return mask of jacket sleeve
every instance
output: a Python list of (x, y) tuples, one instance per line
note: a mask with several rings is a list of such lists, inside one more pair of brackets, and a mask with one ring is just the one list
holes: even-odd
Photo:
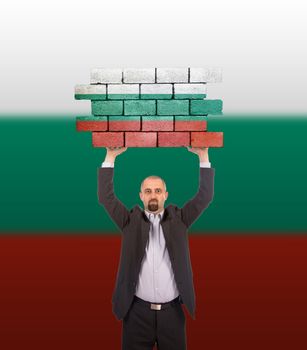
[(209, 205), (213, 199), (214, 191), (214, 182), (215, 168), (204, 168), (200, 167), (199, 184), (199, 188), (197, 194), (184, 205), (181, 210), (181, 216), (182, 220), (187, 227), (191, 226), (193, 223)]
[(117, 225), (122, 231), (129, 220), (129, 211), (125, 206), (116, 196), (114, 192), (114, 186), (113, 182), (114, 168), (110, 167), (102, 167), (98, 169), (98, 198), (99, 204), (103, 205), (111, 218)]

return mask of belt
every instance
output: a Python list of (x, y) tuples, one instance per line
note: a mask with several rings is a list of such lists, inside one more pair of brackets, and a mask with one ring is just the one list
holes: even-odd
[(152, 310), (157, 310), (157, 311), (165, 309), (176, 304), (181, 303), (181, 299), (180, 296), (177, 297), (171, 301), (163, 303), (152, 303), (144, 300), (136, 296), (134, 296), (134, 301)]

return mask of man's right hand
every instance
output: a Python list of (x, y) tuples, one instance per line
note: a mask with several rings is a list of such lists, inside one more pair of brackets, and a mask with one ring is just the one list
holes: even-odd
[(107, 153), (106, 152), (105, 162), (109, 162), (114, 163), (115, 160), (118, 155), (126, 151), (127, 149), (127, 147), (106, 147)]

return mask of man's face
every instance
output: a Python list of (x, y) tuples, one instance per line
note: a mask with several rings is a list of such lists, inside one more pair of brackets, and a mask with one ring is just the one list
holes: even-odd
[(163, 210), (164, 206), (164, 202), (165, 202), (168, 196), (168, 192), (166, 192), (163, 183), (161, 179), (146, 179), (143, 184), (142, 190), (140, 193), (140, 197), (144, 205), (144, 208), (149, 211), (155, 213), (157, 213)]

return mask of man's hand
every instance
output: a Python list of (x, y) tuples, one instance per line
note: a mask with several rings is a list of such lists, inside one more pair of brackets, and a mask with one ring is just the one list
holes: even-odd
[(202, 148), (196, 147), (191, 147), (189, 146), (187, 147), (188, 151), (192, 152), (198, 155), (199, 157), (200, 162), (209, 162), (209, 158), (208, 149), (210, 148), (206, 147), (200, 147)]
[(117, 156), (122, 153), (126, 151), (127, 149), (127, 147), (106, 147), (107, 153), (104, 161), (107, 162), (114, 163)]

